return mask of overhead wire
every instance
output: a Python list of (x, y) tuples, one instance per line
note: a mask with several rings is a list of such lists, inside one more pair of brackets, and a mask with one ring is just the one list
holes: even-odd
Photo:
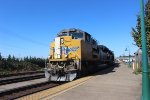
[(17, 38), (23, 40), (34, 44), (39, 45), (46, 47), (47, 47), (47, 44), (43, 43), (39, 41), (34, 40), (28, 37), (23, 36), (19, 34), (12, 32), (13, 31), (4, 30), (4, 32), (0, 32), (4, 34), (9, 34), (9, 35)]
[[(48, 45), (39, 41), (34, 40), (28, 37), (26, 37), (24, 36), (13, 32), (5, 29), (6, 30), (2, 29), (0, 33), (3, 34), (7, 34), (12, 37), (14, 37), (21, 40), (34, 44), (39, 45), (44, 47), (48, 47)], [(4, 40), (3, 43), (0, 44), (9, 48), (12, 48), (16, 50), (19, 49), (27, 51), (28, 50), (24, 50), (26, 49), (19, 46), (13, 45), (8, 43), (7, 44)], [(27, 46), (26, 45), (26, 47), (27, 47)]]

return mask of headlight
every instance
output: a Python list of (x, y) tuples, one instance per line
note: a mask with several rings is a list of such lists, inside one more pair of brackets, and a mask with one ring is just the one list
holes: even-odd
[(69, 57), (67, 56), (69, 55), (65, 55), (65, 58)]
[(48, 59), (51, 57), (49, 54)]

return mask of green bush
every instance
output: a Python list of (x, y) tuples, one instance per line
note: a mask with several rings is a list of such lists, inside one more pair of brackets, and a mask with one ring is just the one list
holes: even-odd
[(2, 57), (0, 53), (0, 75), (8, 74), (13, 73), (23, 72), (32, 71), (36, 71), (43, 70), (45, 66), (45, 59), (41, 58), (31, 57), (25, 57), (20, 59), (20, 60), (14, 56), (9, 55), (7, 59), (3, 58)]

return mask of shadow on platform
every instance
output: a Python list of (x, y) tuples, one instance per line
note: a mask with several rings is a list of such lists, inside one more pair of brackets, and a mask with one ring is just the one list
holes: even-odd
[(115, 64), (111, 66), (109, 65), (110, 66), (107, 65), (103, 66), (99, 66), (98, 70), (100, 70), (94, 74), (94, 76), (97, 75), (102, 75), (110, 73), (117, 72), (113, 69), (120, 67), (120, 64), (119, 63), (115, 63)]

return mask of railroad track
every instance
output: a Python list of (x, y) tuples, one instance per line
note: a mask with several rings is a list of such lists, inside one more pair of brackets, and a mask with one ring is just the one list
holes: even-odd
[(0, 81), (0, 85), (3, 85), (13, 83), (24, 81), (36, 79), (43, 78), (45, 77), (44, 72), (45, 71), (37, 71), (39, 72), (35, 72), (21, 73), (15, 74), (11, 76), (10, 75), (3, 77), (5, 76), (2, 77), (1, 75)]
[(36, 92), (37, 92), (47, 89), (54, 87), (55, 87), (64, 83), (65, 82), (58, 82), (60, 83), (56, 82), (58, 83), (54, 82), (52, 83), (50, 82), (43, 82), (35, 84), (34, 84), (21, 87), (15, 88), (9, 90), (3, 91), (0, 92), (0, 100), (9, 100), (16, 99), (20, 97), (35, 93)]
[(23, 75), (32, 74), (39, 73), (43, 73), (43, 71), (29, 71), (25, 72), (22, 72), (9, 74), (0, 75), (0, 78), (10, 77), (15, 76)]

